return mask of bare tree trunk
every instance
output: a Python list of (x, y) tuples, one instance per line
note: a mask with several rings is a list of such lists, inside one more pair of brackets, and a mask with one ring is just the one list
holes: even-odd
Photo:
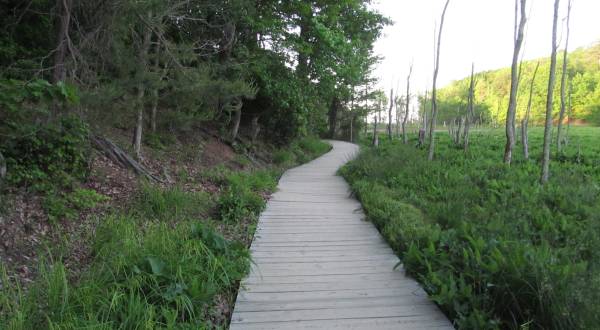
[(429, 141), (428, 160), (432, 161), (434, 157), (435, 143), (435, 125), (437, 112), (436, 93), (436, 84), (439, 68), (439, 58), (441, 42), (441, 37), (442, 33), (445, 14), (450, 0), (447, 0), (442, 13), (437, 41), (436, 53), (434, 71), (432, 93), (432, 114), (430, 128), (429, 137)]
[[(135, 157), (139, 160), (142, 156), (141, 153), (143, 122), (144, 104), (145, 88), (145, 84), (142, 82), (140, 82), (137, 87), (138, 91), (137, 98), (137, 115), (136, 126), (134, 132), (134, 138), (133, 145)], [(147, 59), (152, 35), (152, 31), (149, 27), (145, 27), (144, 38), (143, 42), (140, 49), (138, 59), (141, 66), (144, 71), (147, 69), (148, 59)], [(148, 13), (148, 18), (151, 18), (151, 13)]]
[(260, 116), (259, 115), (255, 115), (252, 117), (251, 124), (251, 141), (254, 143), (256, 140), (260, 131), (260, 126), (258, 121), (259, 121)]
[(412, 63), (411, 63), (408, 76), (407, 77), (407, 84), (405, 106), (405, 112), (402, 124), (403, 139), (403, 143), (406, 144), (408, 143), (407, 133), (406, 130), (406, 125), (409, 113), (410, 93), (410, 78), (412, 73), (413, 65)]
[(364, 120), (364, 135), (366, 139), (368, 132), (368, 91), (368, 85), (365, 85), (365, 108), (366, 114)]
[(428, 90), (426, 90), (425, 93), (424, 97), (423, 110), (423, 128), (427, 134), (428, 123), (427, 112), (426, 102), (428, 97)]
[(236, 97), (232, 102), (231, 106), (232, 108), (233, 114), (233, 118), (231, 134), (230, 138), (232, 143), (236, 140), (239, 130), (241, 119), (242, 109), (243, 103), (241, 99), (241, 97)]
[(559, 119), (557, 129), (557, 149), (559, 153), (562, 152), (563, 138), (562, 130), (566, 107), (566, 95), (565, 86), (567, 82), (567, 78), (568, 74), (567, 67), (568, 47), (570, 30), (570, 17), (572, 0), (568, 0), (568, 4), (567, 19), (566, 24), (567, 30), (565, 43), (565, 47), (563, 52), (562, 73), (561, 79), (560, 100), (561, 101), (560, 108)]
[(530, 85), (529, 95), (526, 113), (524, 119), (522, 120), (521, 127), (523, 150), (524, 159), (527, 160), (529, 159), (528, 132), (528, 125), (530, 116), (532, 100), (533, 90), (535, 80), (539, 66), (540, 62), (537, 62), (532, 78)]
[(469, 136), (470, 124), (473, 118), (474, 114), (474, 63), (472, 63), (472, 68), (469, 87), (468, 100), (467, 110), (465, 122), (463, 142), (463, 148), (466, 153), (469, 147)]
[(373, 132), (373, 146), (377, 147), (379, 143), (377, 129), (378, 119), (377, 117), (380, 111), (381, 105), (381, 101), (379, 101), (378, 109), (377, 112), (374, 117), (375, 117)]
[(462, 130), (463, 122), (464, 118), (462, 116), (458, 118), (457, 117), (458, 125), (457, 130), (455, 134), (456, 135), (455, 139), (455, 143), (458, 145), (460, 144), (461, 130)]
[(158, 88), (157, 90), (156, 88), (152, 90), (152, 98), (151, 119), (151, 129), (152, 133), (156, 133), (156, 119), (157, 115), (158, 99)]
[(544, 134), (542, 169), (540, 180), (542, 184), (547, 183), (549, 176), (550, 150), (552, 137), (552, 121), (553, 99), (553, 93), (555, 82), (556, 56), (557, 48), (557, 40), (556, 40), (559, 3), (560, 0), (555, 0), (554, 5), (552, 36), (552, 48), (548, 86), (546, 106), (546, 116)]
[(65, 60), (68, 48), (70, 19), (71, 15), (72, 0), (57, 0), (56, 5), (58, 9), (57, 30), (57, 38), (56, 42), (57, 46), (54, 55), (54, 66), (52, 80), (54, 84), (65, 79), (66, 75)]
[(392, 110), (394, 105), (393, 88), (391, 88), (390, 91), (390, 103), (388, 113), (388, 124), (387, 129), (388, 133), (388, 137), (391, 142), (392, 138)]
[(396, 114), (395, 133), (395, 134), (398, 139), (400, 135), (399, 131), (400, 127), (400, 121), (401, 115), (400, 113), (402, 109), (401, 108), (401, 102), (397, 97), (395, 101)]
[[(524, 31), (526, 20), (526, 0), (520, 0), (515, 0), (514, 47), (511, 71), (511, 86), (509, 100), (509, 104), (507, 112), (506, 125), (506, 138), (507, 138), (504, 155), (504, 163), (510, 165), (512, 160), (512, 153), (515, 143), (515, 122), (517, 101), (518, 83), (519, 85), (518, 74), (518, 67), (519, 56), (523, 40)], [(517, 26), (517, 19), (519, 16), (519, 1), (520, 1), (520, 19)]]

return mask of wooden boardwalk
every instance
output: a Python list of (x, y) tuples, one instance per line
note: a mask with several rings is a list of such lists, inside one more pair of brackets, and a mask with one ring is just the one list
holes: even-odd
[(350, 143), (331, 141), (333, 148), (329, 153), (307, 164), (287, 171), (280, 180), (278, 190), (272, 197), (261, 216), (251, 249), (254, 264), (249, 275), (243, 282), (238, 294), (230, 329), (454, 329), (451, 324), (414, 280), (405, 276), (402, 267), (393, 268), (399, 261), (373, 225), (366, 221), (359, 202), (350, 196), (349, 185), (340, 177), (335, 175), (337, 169), (357, 153), (358, 147)]

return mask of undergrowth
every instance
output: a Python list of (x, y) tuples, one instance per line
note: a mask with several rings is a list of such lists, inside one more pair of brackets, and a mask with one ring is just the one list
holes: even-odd
[[(600, 134), (597, 128), (572, 128), (569, 148), (552, 163), (550, 183), (540, 186), (538, 160), (525, 161), (515, 152), (516, 158), (511, 168), (502, 164), (503, 137), (500, 131), (475, 132), (471, 138), (471, 148), (467, 154), (453, 145), (446, 134), (438, 134), (439, 142), (435, 162), (427, 161), (426, 150), (415, 148), (416, 140), (411, 140), (409, 145), (384, 141), (378, 149), (368, 148), (341, 171), (361, 201), (368, 215), (402, 259), (407, 272), (419, 280), (431, 296), (461, 329), (525, 328), (530, 329), (591, 329), (600, 324), (598, 301), (600, 297), (600, 255), (597, 248), (600, 244), (600, 150), (594, 141)], [(532, 155), (539, 158), (542, 130), (534, 129), (531, 134)]]
[[(275, 189), (277, 180), (283, 168), (278, 167), (248, 171), (236, 171), (221, 166), (204, 171), (198, 180), (211, 182), (220, 188), (217, 193), (193, 192), (177, 186), (165, 188), (142, 182), (137, 196), (129, 207), (116, 209), (100, 220), (90, 242), (93, 259), (88, 269), (74, 279), (59, 256), (42, 261), (38, 271), (38, 279), (24, 290), (7, 275), (7, 270), (0, 266), (0, 329), (156, 329), (210, 329), (227, 326), (227, 316), (222, 303), (233, 304), (239, 282), (249, 270), (250, 254), (244, 238), (252, 237), (252, 232), (245, 233), (234, 240), (225, 238), (221, 232), (226, 228), (233, 228), (239, 231), (253, 231), (257, 216), (264, 207), (267, 195)], [(76, 206), (87, 206), (98, 198), (83, 190), (75, 190), (72, 194), (64, 195), (65, 202), (55, 207), (68, 214)], [(314, 157), (328, 150), (329, 146), (317, 140), (307, 140), (299, 147), (307, 157)]]

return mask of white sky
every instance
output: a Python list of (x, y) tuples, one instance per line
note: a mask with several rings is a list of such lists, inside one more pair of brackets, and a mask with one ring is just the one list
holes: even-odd
[[(471, 67), (471, 63), (475, 61), (475, 70), (480, 71), (510, 66), (513, 52), (514, 0), (450, 0), (444, 24), (440, 57), (440, 69), (438, 77), (438, 86), (443, 86), (454, 80), (469, 76)], [(405, 90), (405, 83), (411, 59), (414, 63), (410, 89), (416, 92), (423, 92), (426, 88), (431, 89), (433, 70), (433, 45), (434, 25), (439, 21), (445, 0), (375, 0), (373, 6), (386, 16), (393, 20), (394, 24), (385, 28), (383, 37), (379, 39), (375, 45), (375, 53), (385, 57), (374, 73), (380, 80), (380, 87), (389, 92), (390, 87), (396, 86), (399, 79), (401, 90)], [(529, 59), (550, 55), (553, 6), (553, 0), (527, 0), (528, 19), (524, 48), (524, 58)], [(600, 41), (600, 0), (572, 0), (571, 31), (569, 43), (570, 50)], [(567, 0), (561, 0), (561, 11), (559, 15), (559, 21), (566, 16)], [(560, 39), (561, 24), (558, 31)]]

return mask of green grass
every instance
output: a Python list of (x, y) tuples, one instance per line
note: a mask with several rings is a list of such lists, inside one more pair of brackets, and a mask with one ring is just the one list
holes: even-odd
[(473, 131), (470, 150), (467, 154), (451, 143), (447, 133), (439, 133), (435, 161), (427, 162), (426, 150), (416, 149), (414, 136), (408, 145), (381, 139), (382, 145), (379, 149), (365, 148), (359, 157), (341, 171), (350, 182), (370, 218), (402, 258), (408, 273), (418, 279), (431, 296), (461, 329), (531, 328), (572, 329), (594, 329), (600, 322), (600, 310), (597, 304), (600, 294), (600, 161), (600, 129), (589, 127), (571, 128), (569, 145), (562, 155), (556, 156), (554, 149), (550, 182), (542, 187), (539, 183), (542, 129), (534, 128), (530, 132), (531, 160), (524, 161), (519, 145), (515, 149), (513, 166), (503, 165), (504, 132), (500, 130)]
[(278, 150), (273, 153), (273, 161), (274, 163), (283, 167), (289, 167), (308, 162), (309, 161), (327, 152), (331, 149), (330, 145), (315, 137), (305, 137), (293, 142), (290, 145)]
[[(113, 211), (100, 220), (90, 242), (93, 259), (88, 268), (75, 278), (69, 273), (60, 257), (41, 261), (36, 281), (24, 290), (8, 276), (6, 270), (0, 264), (0, 329), (174, 329), (206, 329), (226, 327), (227, 317), (219, 307), (225, 301), (232, 306), (239, 282), (247, 273), (251, 261), (247, 243), (253, 234), (258, 213), (264, 208), (266, 195), (275, 190), (278, 178), (284, 168), (280, 166), (249, 171), (235, 171), (222, 166), (204, 171), (198, 179), (203, 182), (210, 182), (220, 188), (219, 193), (190, 192), (178, 187), (163, 188), (142, 182), (137, 196), (129, 207)], [(303, 154), (306, 161), (328, 150), (328, 145), (316, 139), (306, 139), (294, 144), (294, 155)], [(70, 203), (59, 204), (67, 211), (76, 206), (87, 207), (96, 202), (88, 192), (83, 191), (72, 195)], [(296, 155), (293, 162), (286, 166), (296, 165), (300, 159)], [(227, 239), (220, 233), (225, 231), (231, 239)]]

